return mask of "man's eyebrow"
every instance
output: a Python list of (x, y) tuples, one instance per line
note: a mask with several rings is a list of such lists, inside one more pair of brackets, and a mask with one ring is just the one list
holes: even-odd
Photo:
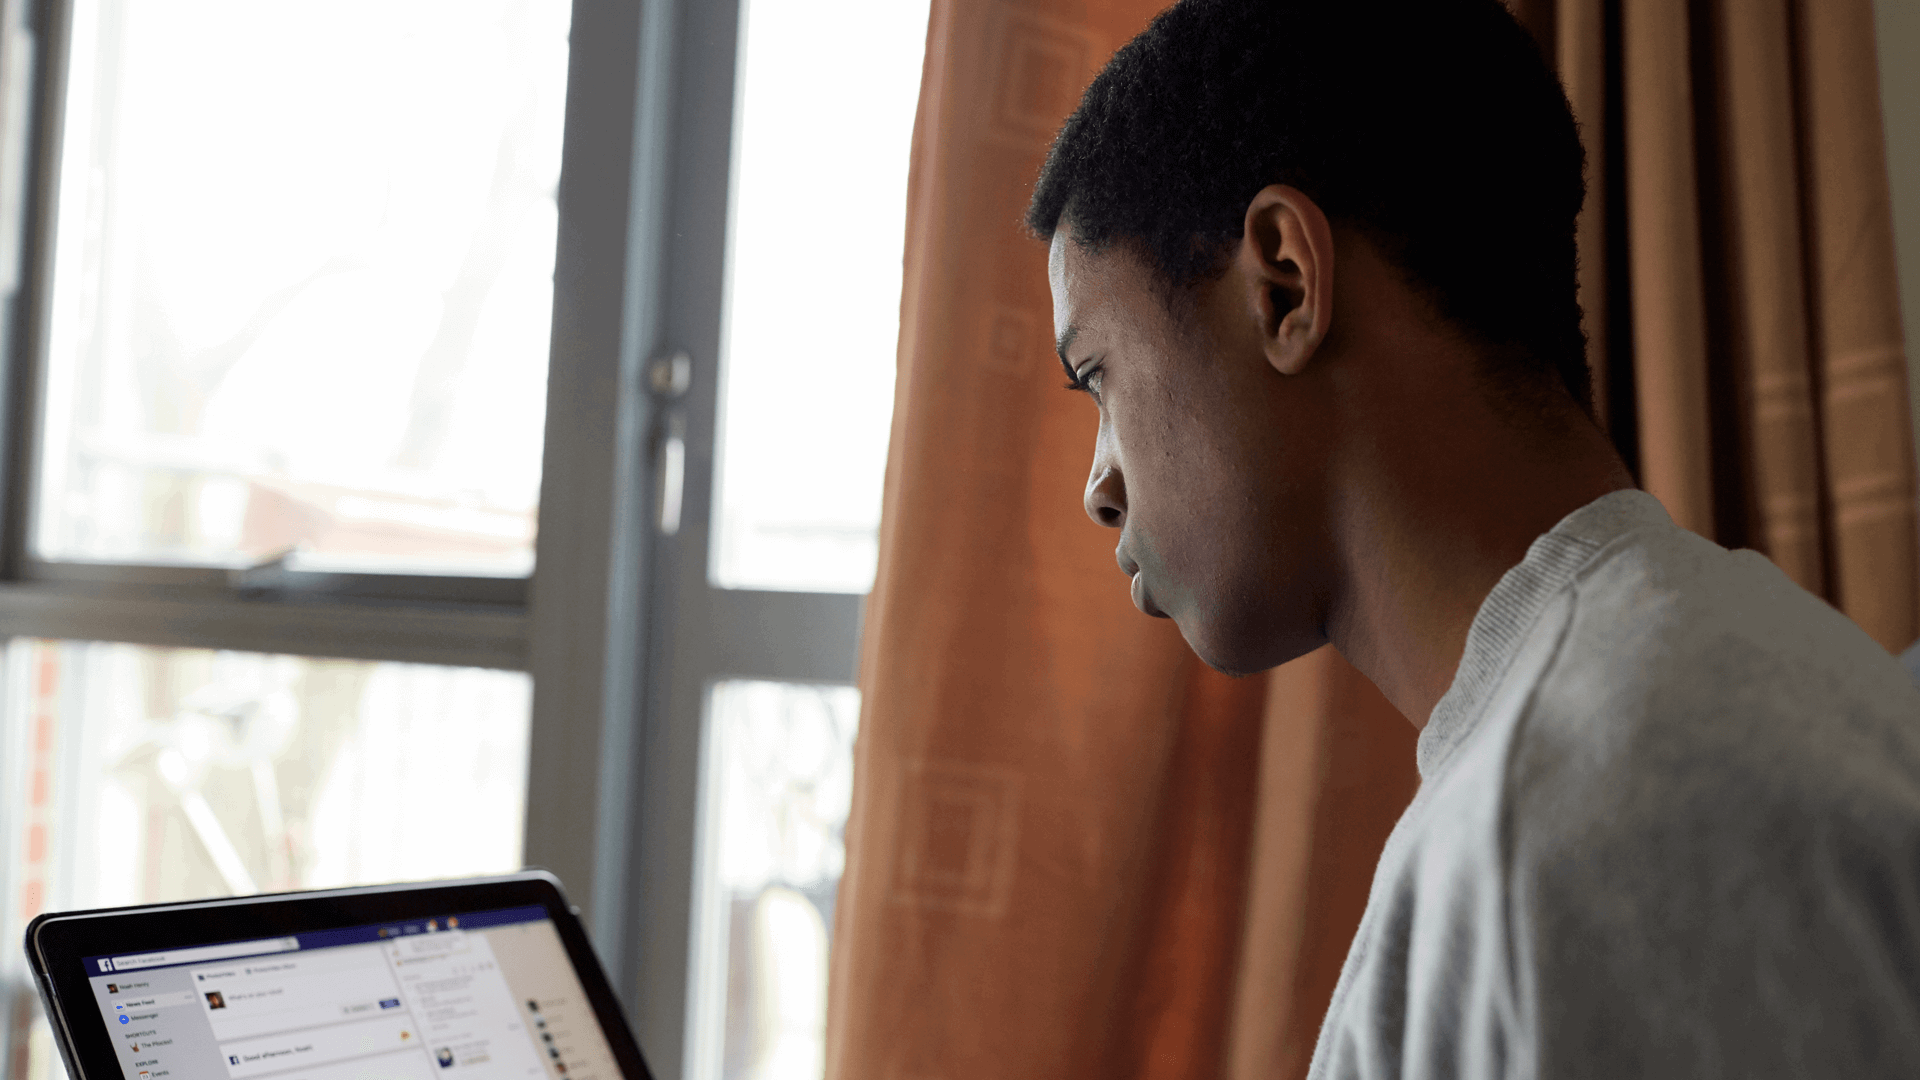
[(1077, 384), (1078, 378), (1066, 354), (1068, 349), (1078, 334), (1080, 329), (1077, 325), (1069, 325), (1058, 337), (1056, 343), (1056, 351), (1070, 380)]

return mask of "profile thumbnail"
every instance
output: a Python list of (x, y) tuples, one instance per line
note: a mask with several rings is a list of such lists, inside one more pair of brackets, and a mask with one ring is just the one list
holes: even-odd
[(205, 994), (209, 1010), (226, 1009), (223, 993), (219, 991), (212, 991)]

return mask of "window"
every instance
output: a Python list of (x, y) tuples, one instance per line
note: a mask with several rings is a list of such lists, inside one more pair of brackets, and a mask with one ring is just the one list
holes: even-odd
[(91, 643), (13, 639), (6, 654), (4, 717), (8, 804), (0, 815), (28, 838), (17, 861), (18, 885), (5, 932), (18, 939), (36, 906), (101, 906), (514, 870), (520, 862), (529, 686), (524, 672)]
[(852, 754), (859, 704), (854, 688), (727, 679), (714, 685), (708, 704), (709, 743), (705, 806), (707, 849), (696, 883), (694, 998), (687, 1073), (694, 1077), (818, 1079), (823, 1073), (828, 952), (837, 887), (845, 862), (844, 831), (851, 800)]
[[(909, 153), (928, 13), (927, 0), (755, 0), (747, 5), (742, 40), (722, 342), (723, 361), (711, 578), (729, 588), (865, 593), (873, 580), (898, 331)], [(859, 56), (858, 64), (823, 63), (836, 54)]]
[[(926, 32), (925, 0), (660, 0), (13, 0), (0, 19), (0, 285), (10, 293), (0, 548), (0, 930), (13, 934), (41, 908), (546, 866), (569, 885), (658, 1075), (708, 1080), (819, 1076), (825, 969), (859, 705), (852, 683), (862, 595), (871, 583), (891, 400), (908, 148)], [(58, 1071), (15, 959), (0, 958), (0, 1060), (8, 1077)]]
[[(4, 8), (6, 196), (11, 326), (5, 386), (12, 410), (0, 572), (0, 931), (14, 941), (40, 911), (514, 869), (522, 865), (532, 701), (523, 629), (538, 512), (571, 4), (566, 0), (382, 0), (378, 3), (68, 0)], [(57, 1068), (16, 948), (1, 958), (0, 1059), (8, 1075), (42, 1076)]]
[(65, 562), (240, 566), (287, 554), (298, 569), (524, 576), (532, 569), (569, 10), (564, 0), (248, 4), (219, 0), (75, 0), (71, 8), (52, 221), (30, 555)]

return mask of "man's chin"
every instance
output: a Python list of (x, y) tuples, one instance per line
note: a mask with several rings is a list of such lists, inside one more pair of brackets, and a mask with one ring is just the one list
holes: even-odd
[(1174, 616), (1166, 616), (1174, 619), (1188, 645), (1202, 662), (1216, 671), (1233, 678), (1240, 678), (1266, 669), (1248, 665), (1240, 650), (1229, 647), (1229, 643), (1218, 640), (1211, 627), (1190, 624), (1189, 620)]
[(1223, 627), (1171, 615), (1195, 655), (1212, 669), (1233, 678), (1240, 678), (1272, 669), (1318, 648), (1325, 641), (1301, 642), (1295, 647), (1276, 647), (1276, 643), (1262, 635), (1227, 633)]

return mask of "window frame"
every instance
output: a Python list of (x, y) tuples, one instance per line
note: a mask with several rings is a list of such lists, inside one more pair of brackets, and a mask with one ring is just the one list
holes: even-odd
[[(593, 43), (639, 41), (634, 51), (605, 58), (622, 91), (599, 100), (609, 115), (593, 120), (585, 107), (590, 60), (569, 88), (568, 155), (574, 152), (575, 125), (605, 161), (572, 173), (582, 188), (568, 201), (569, 156), (563, 172), (561, 265), (585, 275), (586, 260), (570, 261), (567, 207), (584, 207), (585, 187), (596, 184), (603, 213), (624, 224), (627, 293), (619, 362), (565, 368), (580, 384), (550, 382), (550, 418), (591, 415), (596, 401), (624, 402), (622, 439), (571, 446), (584, 459), (556, 458), (568, 448), (550, 441), (545, 476), (568, 470), (580, 484), (542, 491), (542, 538), (553, 502), (605, 491), (599, 526), (574, 530), (582, 557), (557, 560), (543, 547), (532, 608), (536, 739), (544, 717), (599, 715), (597, 731), (572, 730), (570, 747), (532, 747), (527, 852), (579, 861), (546, 863), (566, 881), (593, 879), (593, 935), (657, 1075), (690, 1077), (715, 1064), (696, 1042), (713, 1001), (694, 1000), (695, 977), (714, 928), (698, 925), (709, 770), (708, 690), (726, 678), (852, 685), (859, 646), (864, 595), (720, 588), (709, 580), (722, 336), (744, 0), (644, 0), (640, 7), (575, 0), (576, 44), (589, 7), (599, 9)], [(679, 527), (662, 529), (663, 447), (671, 437), (683, 445)], [(559, 621), (584, 617), (605, 631), (596, 649), (578, 651), (572, 669), (549, 653), (573, 647)], [(589, 812), (589, 793), (572, 779), (595, 774), (593, 850), (565, 833)], [(686, 380), (652, 377), (677, 357), (686, 358)], [(593, 326), (610, 343), (616, 327), (610, 303)], [(627, 185), (616, 192), (619, 159), (632, 163)], [(555, 329), (556, 371), (563, 336)]]

